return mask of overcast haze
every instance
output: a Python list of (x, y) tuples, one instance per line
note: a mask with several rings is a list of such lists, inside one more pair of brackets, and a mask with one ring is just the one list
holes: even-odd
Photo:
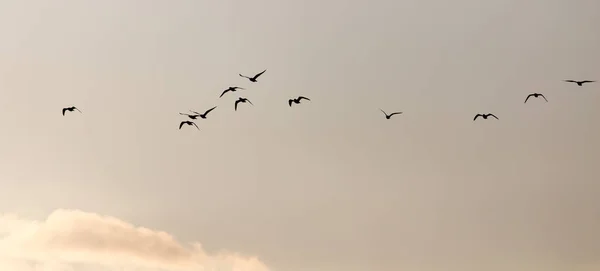
[[(563, 79), (600, 80), (600, 2), (595, 0), (454, 0), (352, 0), (158, 1), (126, 0), (0, 0), (0, 214), (0, 269), (19, 271), (173, 270), (288, 271), (379, 271), (598, 270), (600, 266), (600, 121), (600, 82), (579, 87)], [(202, 111), (218, 105), (206, 120), (196, 120), (201, 132), (190, 126), (177, 130), (186, 110)], [(300, 94), (313, 100), (290, 108), (286, 101)], [(474, 114), (490, 112), (501, 118), (472, 121)], [(235, 112), (232, 104), (240, 96), (249, 98), (255, 105), (241, 104)], [(256, 84), (238, 76), (256, 74), (267, 68)], [(528, 93), (542, 92), (550, 102), (535, 98), (523, 103)], [(248, 88), (217, 98), (229, 85)], [(379, 110), (405, 112), (387, 121)], [(82, 110), (61, 116), (61, 108), (73, 105)]]

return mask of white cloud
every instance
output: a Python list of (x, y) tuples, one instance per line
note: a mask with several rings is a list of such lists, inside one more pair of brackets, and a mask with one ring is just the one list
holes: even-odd
[(245, 257), (235, 253), (225, 252), (210, 254), (204, 251), (199, 243), (182, 244), (168, 233), (135, 226), (117, 218), (74, 210), (59, 209), (51, 213), (45, 221), (33, 221), (19, 218), (16, 214), (0, 215), (0, 270), (27, 271), (33, 270), (58, 271), (75, 270), (74, 266), (79, 270), (89, 271), (102, 270), (179, 270), (183, 271), (194, 270), (266, 271), (270, 270), (256, 257)]

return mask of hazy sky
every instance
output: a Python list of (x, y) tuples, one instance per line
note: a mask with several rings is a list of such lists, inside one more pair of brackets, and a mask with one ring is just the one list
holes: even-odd
[[(600, 80), (600, 2), (596, 0), (361, 0), (253, 0), (173, 0), (169, 1), (115, 0), (0, 0), (0, 214), (0, 269), (13, 271), (184, 270), (259, 271), (505, 271), (583, 271), (600, 269), (600, 121), (600, 83), (578, 87), (562, 79)], [(206, 120), (197, 121), (201, 131), (189, 126), (179, 131), (180, 112), (216, 107)], [(313, 101), (289, 108), (286, 100), (302, 94)], [(501, 120), (471, 121), (475, 113), (495, 113)], [(239, 77), (238, 73), (250, 75), (268, 69), (256, 84)], [(249, 98), (255, 105), (242, 104), (236, 113), (232, 103), (240, 96)], [(217, 98), (225, 88), (237, 85), (248, 89)], [(84, 112), (61, 116), (61, 109), (73, 104)], [(549, 102), (538, 99), (522, 102), (532, 91), (545, 94)], [(387, 121), (378, 109), (405, 112)]]

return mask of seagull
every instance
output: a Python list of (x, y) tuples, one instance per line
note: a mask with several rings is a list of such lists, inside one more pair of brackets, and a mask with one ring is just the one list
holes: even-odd
[(310, 99), (303, 96), (300, 96), (295, 99), (289, 99), (288, 103), (291, 108), (292, 104), (292, 103), (299, 104), (302, 99), (304, 99), (310, 101)]
[(490, 116), (495, 117), (493, 118), (499, 119), (493, 114), (490, 113), (486, 114), (478, 114), (474, 117), (473, 121), (474, 121), (480, 116), (484, 118), (482, 119), (486, 119)]
[(585, 81), (568, 80), (563, 80), (566, 82), (576, 83), (578, 86), (582, 86), (585, 83), (591, 83), (596, 81), (585, 80)]
[(73, 112), (75, 110), (79, 111), (81, 114), (81, 111), (77, 108), (74, 106), (70, 106), (72, 107), (63, 108), (62, 111), (62, 115), (64, 116), (66, 111)]
[(243, 90), (245, 89), (240, 87), (234, 86), (236, 87), (230, 87), (223, 91), (221, 95), (219, 96), (221, 97), (226, 93), (230, 91), (233, 92), (234, 92), (239, 89)]
[(238, 100), (235, 101), (235, 105), (234, 107), (236, 112), (237, 110), (238, 103), (243, 102), (241, 103), (245, 103), (247, 102), (251, 104), (252, 105), (253, 105), (251, 101), (249, 99), (241, 97), (239, 97)]
[(266, 68), (265, 70), (257, 74), (253, 77), (249, 77), (241, 74), (238, 75), (240, 76), (248, 79), (252, 82), (257, 82), (257, 80), (256, 79), (264, 73), (266, 72)]
[(526, 99), (524, 103), (526, 103), (528, 99), (532, 96), (535, 98), (537, 98), (541, 96), (543, 99), (544, 97), (544, 101), (545, 99), (547, 103), (548, 101), (543, 94), (537, 93), (531, 93), (533, 94), (529, 94)]
[(179, 129), (181, 129), (184, 124), (191, 125), (189, 126), (193, 125), (194, 126), (199, 130), (198, 126), (193, 122), (191, 121), (182, 121), (179, 126)]
[(404, 113), (402, 112), (395, 112), (388, 115), (386, 112), (381, 109), (379, 110), (384, 113), (386, 118), (386, 119), (390, 119), (393, 115), (400, 114)]
[(214, 106), (216, 107), (211, 108), (204, 112), (206, 113), (202, 114), (198, 113), (200, 112), (191, 111), (190, 109), (191, 112), (196, 114), (194, 118), (193, 119), (195, 119), (197, 117), (199, 117), (203, 119), (206, 119), (207, 114), (216, 108), (218, 106)]

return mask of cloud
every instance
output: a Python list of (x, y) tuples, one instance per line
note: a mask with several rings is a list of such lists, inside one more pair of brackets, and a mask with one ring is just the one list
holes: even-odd
[(35, 221), (23, 219), (13, 214), (0, 215), (0, 267), (5, 266), (13, 271), (46, 270), (50, 271), (71, 270), (77, 265), (77, 270), (160, 270), (164, 269), (181, 271), (196, 270), (269, 271), (266, 265), (254, 257), (245, 257), (236, 253), (224, 252), (208, 255), (199, 243), (185, 244), (180, 243), (171, 235), (165, 232), (139, 227), (113, 217), (80, 211), (59, 209), (51, 213), (45, 221)]

